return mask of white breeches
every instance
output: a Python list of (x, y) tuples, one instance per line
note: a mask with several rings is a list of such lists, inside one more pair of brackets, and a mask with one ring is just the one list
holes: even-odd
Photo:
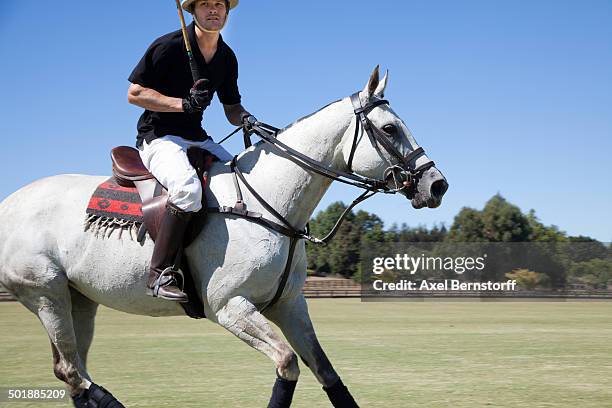
[(144, 141), (140, 156), (144, 165), (168, 191), (170, 202), (182, 210), (195, 213), (201, 209), (202, 191), (201, 183), (194, 168), (190, 164), (187, 155), (187, 149), (193, 145), (207, 150), (216, 156), (220, 161), (225, 162), (232, 160), (233, 156), (226, 151), (223, 147), (216, 143), (210, 138), (201, 142), (187, 140), (180, 137), (171, 135), (153, 140), (150, 144)]

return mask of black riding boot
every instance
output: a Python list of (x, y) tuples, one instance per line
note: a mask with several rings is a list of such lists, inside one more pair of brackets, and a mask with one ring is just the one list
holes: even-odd
[[(146, 294), (172, 301), (183, 302), (188, 302), (188, 297), (179, 287), (184, 281), (182, 274), (179, 270), (172, 269), (176, 260), (178, 251), (182, 249), (182, 244), (186, 228), (193, 213), (183, 211), (171, 203), (167, 203), (165, 212), (161, 221), (155, 244), (151, 261)], [(176, 264), (176, 269), (180, 266)]]

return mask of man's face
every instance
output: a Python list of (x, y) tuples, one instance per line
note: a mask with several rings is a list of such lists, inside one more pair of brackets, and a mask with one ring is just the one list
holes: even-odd
[(194, 8), (194, 16), (196, 17), (199, 24), (206, 31), (220, 31), (224, 26), (227, 15), (227, 10), (225, 0), (217, 1), (203, 0), (201, 1), (197, 1)]

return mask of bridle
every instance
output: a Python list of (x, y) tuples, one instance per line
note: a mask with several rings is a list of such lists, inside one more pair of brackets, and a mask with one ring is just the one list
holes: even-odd
[[(262, 311), (275, 303), (281, 295), (290, 271), (293, 255), (297, 241), (303, 239), (316, 244), (325, 244), (333, 238), (341, 225), (344, 218), (356, 205), (377, 193), (396, 193), (406, 189), (408, 198), (412, 198), (417, 188), (418, 182), (426, 170), (436, 165), (430, 160), (416, 167), (416, 161), (424, 152), (423, 148), (418, 147), (404, 155), (395, 147), (390, 139), (370, 121), (367, 115), (376, 107), (390, 104), (386, 99), (376, 99), (363, 106), (358, 92), (350, 96), (356, 120), (354, 135), (347, 165), (349, 171), (343, 171), (332, 169), (281, 142), (277, 137), (281, 130), (265, 123), (257, 122), (247, 127), (239, 127), (219, 143), (221, 143), (243, 128), (245, 148), (251, 147), (250, 134), (256, 134), (278, 154), (306, 170), (340, 182), (361, 188), (365, 191), (347, 207), (328, 234), (320, 239), (310, 235), (308, 224), (302, 229), (298, 229), (293, 226), (255, 191), (245, 178), (238, 166), (238, 156), (234, 157), (230, 165), (233, 174), (237, 200), (234, 206), (209, 207), (208, 211), (245, 218), (290, 237), (290, 245), (288, 259), (279, 286), (272, 300), (260, 309)], [(361, 128), (365, 132), (374, 148), (388, 162), (380, 147), (398, 162), (392, 163), (384, 170), (382, 179), (375, 179), (362, 176), (353, 172), (352, 168)], [(243, 199), (240, 187), (240, 182), (244, 185), (258, 202), (281, 223), (264, 218), (261, 213), (249, 211)], [(395, 188), (387, 187), (391, 178), (394, 180)]]
[[(352, 174), (352, 164), (358, 141), (360, 129), (363, 129), (367, 135), (372, 145), (383, 159), (386, 159), (379, 145), (391, 156), (397, 160), (396, 164), (389, 163), (390, 165), (383, 173), (383, 182), (386, 186), (388, 179), (393, 178), (395, 184), (395, 188), (388, 191), (394, 193), (408, 188), (407, 194), (410, 199), (415, 194), (418, 181), (424, 172), (436, 164), (430, 160), (416, 167), (416, 161), (420, 156), (424, 154), (424, 149), (420, 146), (404, 155), (397, 149), (389, 138), (381, 130), (374, 126), (367, 115), (371, 110), (378, 106), (389, 104), (388, 100), (383, 99), (379, 99), (369, 102), (366, 106), (362, 106), (361, 100), (358, 92), (350, 96), (357, 122), (352, 145), (348, 161), (348, 169)], [(398, 174), (403, 176), (403, 180), (398, 178)]]
[[(365, 191), (349, 205), (328, 234), (320, 239), (309, 235), (307, 227), (301, 230), (294, 227), (262, 198), (247, 181), (238, 167), (238, 156), (235, 156), (230, 165), (234, 178), (234, 182), (238, 201), (234, 207), (220, 207), (222, 212), (252, 219), (260, 223), (264, 219), (267, 226), (287, 236), (306, 240), (318, 244), (327, 242), (333, 238), (344, 218), (354, 206), (377, 193), (396, 193), (405, 189), (408, 198), (412, 198), (418, 185), (418, 181), (425, 171), (435, 165), (430, 159), (418, 166), (415, 165), (416, 161), (425, 152), (420, 146), (404, 155), (395, 147), (389, 137), (376, 127), (367, 116), (375, 107), (390, 104), (386, 99), (374, 99), (363, 106), (358, 91), (350, 97), (356, 119), (354, 135), (347, 165), (349, 171), (344, 171), (332, 169), (294, 149), (280, 141), (277, 136), (282, 130), (259, 121), (245, 129), (245, 148), (251, 147), (250, 134), (256, 134), (280, 156), (307, 170), (339, 182), (355, 186)], [(381, 147), (397, 162), (391, 164), (384, 170), (382, 179), (375, 179), (359, 175), (353, 172), (352, 167), (361, 129), (366, 133), (372, 145), (382, 157), (386, 159)], [(238, 179), (251, 193), (281, 224), (263, 218), (260, 214), (246, 211), (246, 205), (243, 200)], [(219, 143), (221, 143), (244, 127), (239, 127)], [(394, 182), (395, 188), (387, 187), (391, 178)], [(247, 213), (252, 215), (256, 214), (258, 219), (248, 217)]]

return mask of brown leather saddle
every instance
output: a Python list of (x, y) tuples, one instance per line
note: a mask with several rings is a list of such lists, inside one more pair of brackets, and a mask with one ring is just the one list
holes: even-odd
[[(120, 146), (112, 149), (111, 154), (113, 174), (118, 184), (123, 187), (136, 188), (141, 198), (144, 222), (138, 234), (138, 239), (141, 243), (145, 238), (145, 233), (148, 232), (152, 240), (156, 240), (161, 218), (164, 213), (168, 197), (167, 189), (148, 171), (142, 162), (139, 153), (135, 148), (127, 146)], [(188, 158), (197, 173), (202, 184), (202, 190), (206, 190), (208, 179), (208, 171), (216, 157), (206, 150), (191, 146), (187, 151)], [(205, 194), (202, 194), (202, 209), (191, 223), (184, 241), (185, 248), (193, 241), (203, 226), (206, 215)]]
[[(138, 150), (128, 146), (120, 146), (112, 149), (111, 153), (112, 167), (114, 177), (120, 186), (130, 188), (136, 188), (142, 201), (142, 212), (144, 221), (138, 233), (138, 241), (143, 243), (147, 232), (154, 242), (157, 237), (161, 220), (165, 212), (165, 208), (168, 198), (167, 190), (147, 169), (142, 162)], [(195, 288), (194, 281), (183, 256), (180, 268), (184, 275), (184, 290), (190, 299), (189, 303), (180, 303), (191, 318), (205, 318), (201, 300)], [(196, 147), (191, 147), (186, 151), (190, 162), (196, 171), (201, 182), (204, 193), (208, 183), (208, 171), (216, 157), (206, 150)], [(207, 213), (206, 209), (205, 194), (202, 193), (202, 210), (195, 215), (187, 229), (183, 247), (188, 247), (201, 231), (205, 223)]]

